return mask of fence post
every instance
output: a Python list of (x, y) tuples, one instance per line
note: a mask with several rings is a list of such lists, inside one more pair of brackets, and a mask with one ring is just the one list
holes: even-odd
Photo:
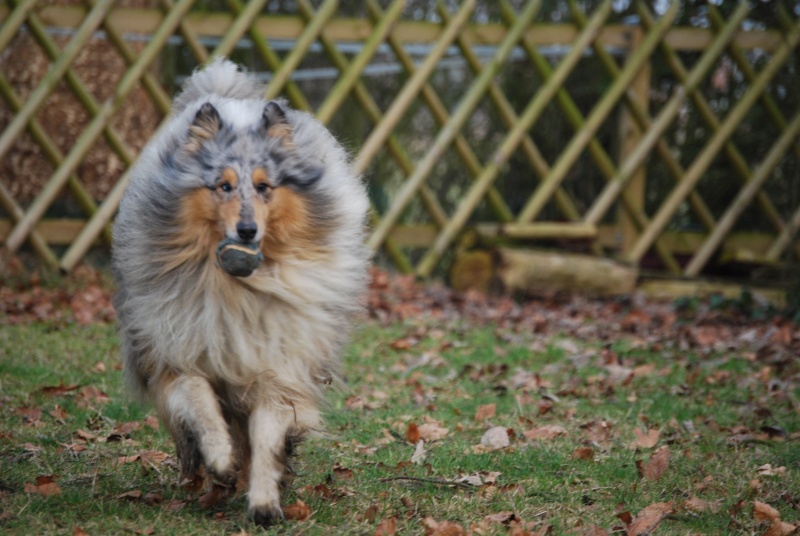
[[(643, 132), (627, 107), (623, 106), (621, 110), (619, 127), (620, 145), (619, 163), (626, 161), (630, 154), (641, 141)], [(626, 254), (633, 245), (638, 237), (638, 227), (627, 211), (619, 209), (614, 236), (616, 245), (621, 253)], [(628, 90), (630, 99), (638, 103), (643, 111), (647, 113), (649, 109), (649, 97), (651, 74), (651, 62), (649, 58), (642, 66), (638, 74), (633, 80)], [(643, 164), (633, 175), (626, 188), (630, 199), (641, 213), (645, 213), (646, 171)], [(629, 28), (626, 35), (628, 43), (628, 57), (642, 45), (644, 33), (640, 26)]]

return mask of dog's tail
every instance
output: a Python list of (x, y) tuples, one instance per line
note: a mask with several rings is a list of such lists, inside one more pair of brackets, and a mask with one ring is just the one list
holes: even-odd
[(235, 99), (262, 98), (264, 93), (264, 86), (255, 76), (246, 72), (239, 70), (238, 66), (225, 58), (219, 57), (209, 64), (202, 70), (197, 70), (185, 81), (180, 94), (173, 103), (172, 110), (175, 114), (179, 113), (192, 102), (213, 95)]

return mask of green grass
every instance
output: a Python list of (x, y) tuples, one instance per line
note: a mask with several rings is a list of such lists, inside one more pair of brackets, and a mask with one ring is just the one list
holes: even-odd
[[(425, 534), (424, 518), (484, 528), (485, 534), (506, 534), (507, 526), (483, 520), (487, 516), (510, 510), (532, 530), (550, 525), (554, 534), (563, 534), (576, 526), (625, 527), (617, 514), (628, 511), (634, 516), (649, 504), (672, 501), (673, 513), (657, 528), (659, 534), (749, 534), (765, 530), (752, 516), (755, 499), (776, 507), (784, 521), (797, 522), (800, 502), (800, 463), (798, 401), (797, 370), (785, 371), (772, 386), (759, 374), (764, 365), (742, 353), (713, 353), (701, 357), (687, 352), (641, 350), (621, 339), (606, 349), (628, 368), (653, 365), (629, 381), (615, 381), (603, 363), (602, 345), (568, 341), (587, 357), (577, 358), (558, 338), (538, 340), (534, 334), (507, 336), (490, 328), (397, 325), (385, 328), (367, 322), (356, 334), (345, 356), (345, 386), (331, 390), (326, 436), (306, 441), (295, 464), (298, 476), (284, 503), (306, 502), (313, 513), (306, 521), (289, 521), (269, 532), (300, 534), (373, 534), (380, 521), (395, 516), (399, 534)], [(243, 494), (204, 507), (199, 499), (205, 491), (180, 486), (175, 460), (117, 464), (118, 458), (152, 451), (174, 454), (167, 434), (144, 423), (150, 411), (129, 402), (122, 389), (114, 327), (105, 325), (60, 325), (0, 326), (0, 529), (7, 534), (73, 534), (77, 527), (90, 534), (228, 534), (261, 531), (246, 520)], [(488, 423), (514, 431), (508, 448), (484, 453), (475, 449), (489, 424), (474, 421), (478, 406), (496, 403), (496, 415)], [(416, 446), (405, 440), (409, 423), (420, 425), (432, 419), (449, 431), (443, 439), (426, 443), (423, 463), (410, 463)], [(670, 465), (658, 480), (641, 479), (637, 467), (662, 446), (670, 450)], [(440, 480), (499, 471), (496, 482), (471, 489), (441, 484)], [(561, 425), (568, 434), (552, 439), (528, 440), (522, 432), (546, 425)], [(655, 448), (632, 448), (634, 428), (661, 430)], [(62, 492), (52, 497), (30, 492), (38, 477), (52, 475)], [(719, 504), (716, 508), (694, 513), (683, 506), (691, 496)], [(135, 421), (141, 424), (126, 437), (111, 435), (118, 424)], [(420, 341), (406, 350), (393, 350), (392, 342), (412, 334)], [(785, 431), (785, 439), (769, 439), (760, 428), (766, 425)], [(781, 475), (758, 476), (759, 466), (785, 467)], [(578, 447), (592, 447), (593, 461), (572, 456)], [(53, 395), (42, 390), (53, 386), (78, 387)], [(94, 440), (82, 441), (78, 432), (93, 434)], [(138, 497), (122, 497), (133, 490)]]

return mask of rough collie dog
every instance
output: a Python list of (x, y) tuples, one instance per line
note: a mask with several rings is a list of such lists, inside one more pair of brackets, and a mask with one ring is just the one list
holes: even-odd
[(264, 87), (230, 61), (220, 59), (188, 78), (167, 125), (149, 143), (137, 161), (114, 226), (113, 265), (118, 288), (115, 300), (126, 380), (141, 398), (152, 403), (174, 439), (183, 476), (193, 476), (201, 465), (218, 480), (230, 484), (249, 466), (248, 513), (262, 526), (283, 518), (279, 493), (288, 473), (287, 459), (303, 434), (319, 428), (322, 387), (335, 376), (338, 356), (353, 315), (361, 306), (367, 275), (368, 253), (363, 240), (368, 204), (364, 187), (350, 167), (346, 153), (324, 126), (311, 116), (288, 108), (282, 101), (263, 101)]

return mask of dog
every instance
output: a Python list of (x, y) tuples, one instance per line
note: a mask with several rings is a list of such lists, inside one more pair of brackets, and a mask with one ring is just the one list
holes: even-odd
[(113, 227), (112, 266), (118, 289), (114, 298), (125, 381), (141, 400), (152, 403), (175, 443), (182, 476), (193, 477), (202, 468), (216, 479), (229, 485), (248, 472), (248, 514), (263, 527), (282, 520), (280, 493), (290, 477), (289, 458), (302, 436), (320, 429), (324, 387), (337, 377), (338, 358), (355, 315), (362, 309), (368, 276), (369, 251), (364, 243), (368, 199), (362, 180), (352, 169), (346, 151), (318, 120), (306, 113), (290, 109), (284, 101), (264, 101), (264, 88), (257, 78), (226, 59), (218, 59), (188, 78), (164, 127), (147, 144), (135, 164)]

